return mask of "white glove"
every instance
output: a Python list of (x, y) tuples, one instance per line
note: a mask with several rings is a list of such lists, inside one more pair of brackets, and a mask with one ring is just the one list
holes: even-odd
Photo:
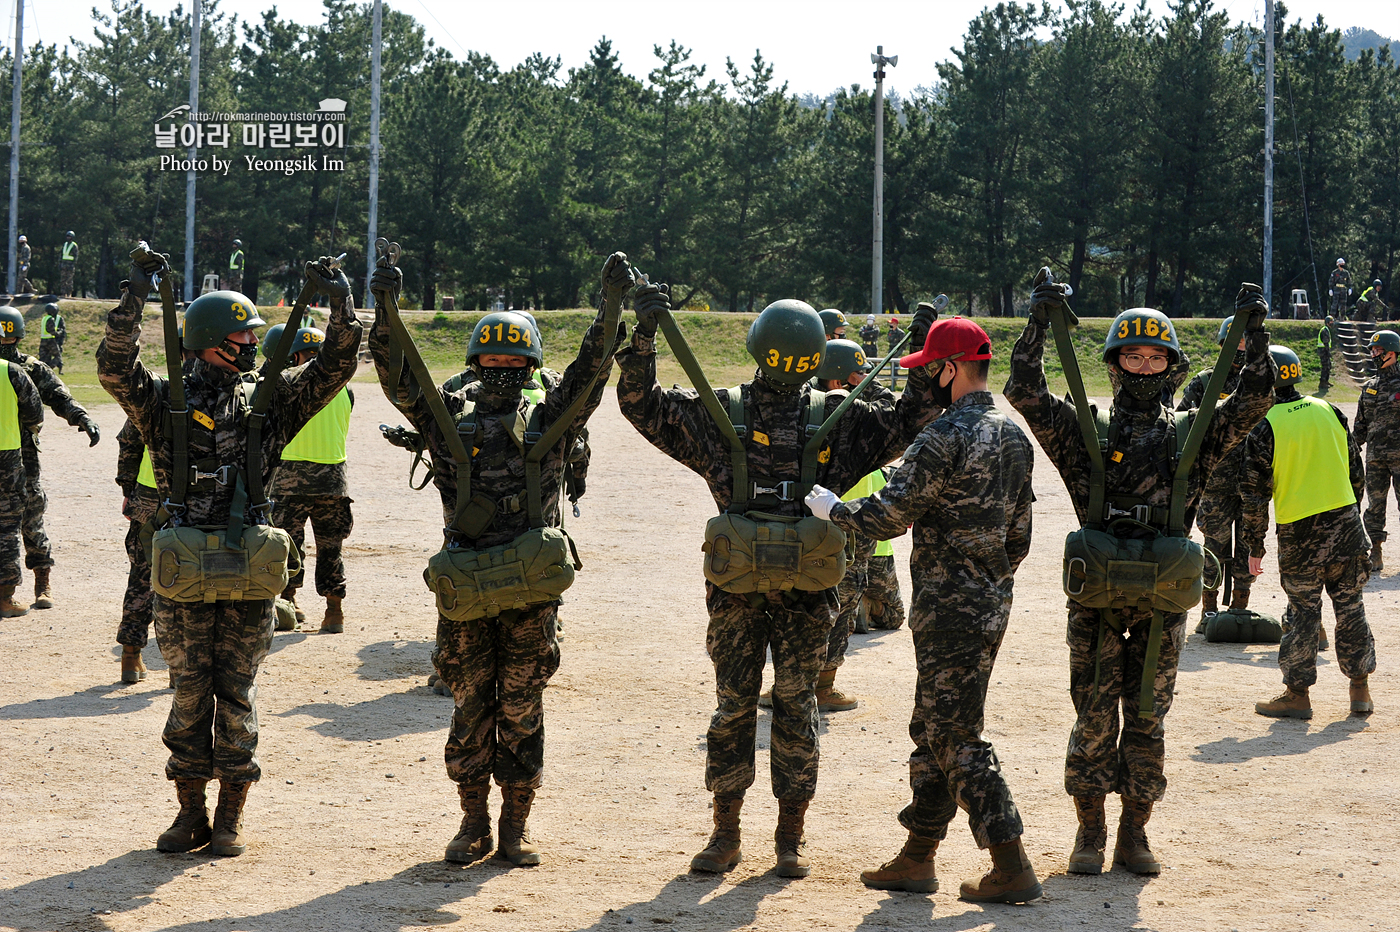
[(814, 485), (812, 489), (803, 500), (813, 515), (823, 520), (828, 520), (833, 507), (840, 502), (840, 498), (833, 492), (819, 485)]

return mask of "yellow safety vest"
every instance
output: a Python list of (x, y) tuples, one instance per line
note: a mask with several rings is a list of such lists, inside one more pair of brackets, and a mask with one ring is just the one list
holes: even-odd
[(234, 251), (231, 255), (229, 263), (229, 267), (230, 271), (241, 271), (243, 267), (243, 251), (240, 249)]
[(137, 479), (137, 484), (154, 490), (158, 488), (154, 474), (149, 448), (145, 448), (143, 452)]
[(546, 399), (546, 391), (543, 384), (542, 378), (538, 369), (532, 374), (530, 383), (522, 390), (522, 394), (533, 404), (540, 404)]
[(0, 372), (0, 451), (19, 450), (21, 443), (21, 426), (19, 420), (18, 400), (11, 378), (12, 363), (6, 361), (4, 370)]
[[(882, 470), (877, 470), (864, 477), (849, 491), (842, 497), (842, 501), (848, 502), (859, 498), (868, 497), (886, 486), (886, 480)], [(894, 552), (891, 541), (881, 541), (877, 543), (873, 556), (892, 556)]]
[(62, 261), (74, 262), (76, 260), (77, 244), (75, 241), (65, 241), (62, 248), (62, 253), (61, 257)]
[(1274, 436), (1273, 472), (1274, 476), (1273, 498), (1276, 523), (1287, 524), (1358, 502), (1350, 482), (1348, 446), (1346, 432), (1328, 403), (1306, 396), (1299, 399), (1275, 404), (1267, 414)]
[(310, 420), (285, 448), (282, 455), (282, 461), (298, 461), (328, 464), (342, 463), (346, 461), (346, 444), (352, 407), (348, 390), (343, 388), (327, 406)]
[(41, 321), (40, 340), (56, 339), (56, 334), (50, 332), (50, 324), (55, 318), (51, 315), (45, 314)]

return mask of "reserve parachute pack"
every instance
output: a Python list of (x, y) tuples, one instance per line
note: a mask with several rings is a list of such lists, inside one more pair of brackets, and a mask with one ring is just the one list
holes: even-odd
[(1103, 643), (1109, 632), (1118, 637), (1126, 635), (1126, 626), (1114, 612), (1135, 609), (1152, 612), (1139, 699), (1139, 714), (1151, 716), (1165, 614), (1186, 612), (1200, 603), (1207, 551), (1187, 535), (1185, 512), (1190, 474), (1229, 372), (1229, 358), (1243, 336), (1248, 315), (1237, 314), (1209, 381), (1201, 407), (1189, 421), (1175, 412), (1163, 413), (1170, 420), (1168, 457), (1172, 470), (1172, 493), (1166, 509), (1107, 493), (1105, 463), (1115, 444), (1117, 429), (1106, 414), (1095, 413), (1090, 407), (1070, 336), (1070, 326), (1063, 305), (1051, 311), (1051, 326), (1090, 461), (1090, 494), (1084, 526), (1066, 536), (1062, 586), (1070, 600), (1100, 613), (1095, 659), (1095, 687), (1097, 691)]

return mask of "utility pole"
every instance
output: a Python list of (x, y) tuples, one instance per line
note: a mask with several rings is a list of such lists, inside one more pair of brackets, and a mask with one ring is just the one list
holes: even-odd
[(1274, 167), (1274, 90), (1275, 68), (1274, 50), (1275, 28), (1274, 5), (1273, 0), (1265, 0), (1264, 6), (1266, 23), (1265, 37), (1265, 119), (1263, 265), (1262, 289), (1266, 300), (1273, 306), (1272, 289), (1273, 209)]
[(17, 0), (13, 73), (11, 142), (10, 163), (10, 204), (8, 237), (9, 251), (7, 290), (12, 294), (16, 291), (19, 172), (23, 32), (23, 0)]
[[(196, 115), (199, 111), (199, 97), (201, 14), (202, 0), (192, 0), (191, 25), (192, 23), (189, 102), (190, 110), (187, 119), (196, 124), (195, 144), (188, 149), (188, 158), (193, 166), (198, 160), (198, 136)], [(191, 302), (194, 298), (195, 266), (195, 236), (196, 172), (192, 166), (187, 172), (186, 185), (186, 205), (184, 282), (183, 293), (185, 303)], [(17, 0), (22, 6), (23, 0)]]
[(374, 0), (373, 9), (372, 42), (371, 108), (370, 123), (368, 226), (367, 268), (364, 295), (364, 306), (372, 309), (375, 305), (370, 286), (370, 279), (374, 273), (376, 258), (375, 242), (378, 236), (377, 231), (380, 105), (381, 82), (382, 22), (382, 0)]
[(877, 67), (873, 75), (876, 81), (874, 98), (875, 118), (875, 154), (873, 207), (872, 278), (871, 313), (881, 315), (883, 308), (883, 109), (883, 80), (885, 76), (884, 66), (897, 67), (898, 56), (884, 57), (882, 45), (877, 47), (877, 52), (871, 55), (871, 62)]

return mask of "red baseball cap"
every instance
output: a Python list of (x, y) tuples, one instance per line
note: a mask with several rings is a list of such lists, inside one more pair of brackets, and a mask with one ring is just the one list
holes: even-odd
[(935, 321), (930, 328), (923, 348), (918, 352), (900, 358), (899, 365), (904, 368), (920, 367), (934, 361), (953, 360), (974, 361), (992, 358), (990, 339), (986, 332), (972, 320), (958, 316)]

